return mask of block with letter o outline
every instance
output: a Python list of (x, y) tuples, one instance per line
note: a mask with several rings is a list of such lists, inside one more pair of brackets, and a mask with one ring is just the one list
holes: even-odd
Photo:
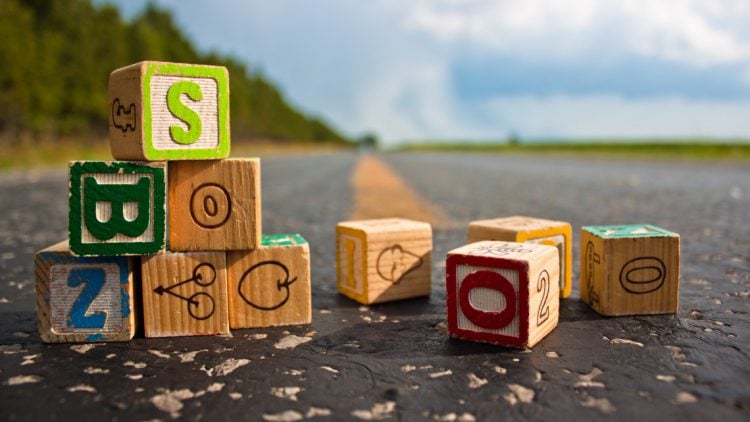
[[(515, 347), (524, 347), (528, 341), (529, 296), (528, 287), (528, 267), (525, 262), (495, 257), (454, 254), (448, 256), (446, 264), (446, 285), (449, 335), (456, 338)], [(475, 288), (489, 288), (501, 293), (505, 299), (505, 307), (497, 312), (490, 312), (474, 308), (469, 299), (470, 290)], [(514, 287), (508, 278), (491, 269), (499, 269), (515, 271), (518, 277), (517, 283)], [(496, 332), (512, 324), (517, 324), (517, 335), (503, 334)], [(458, 269), (462, 266), (483, 268), (472, 271), (460, 279)], [(459, 319), (460, 314), (470, 320), (476, 328), (470, 329), (461, 326)], [(465, 287), (464, 283), (469, 283), (469, 288)]]

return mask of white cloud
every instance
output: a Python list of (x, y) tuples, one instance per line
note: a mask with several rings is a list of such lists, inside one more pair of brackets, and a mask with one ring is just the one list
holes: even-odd
[(519, 132), (522, 137), (533, 138), (621, 138), (674, 137), (697, 138), (703, 137), (744, 138), (750, 134), (750, 101), (729, 101), (689, 100), (678, 98), (625, 99), (618, 95), (562, 96), (545, 97), (531, 96), (499, 97), (491, 100), (485, 105), (500, 120), (513, 122), (514, 127), (508, 128)]
[[(702, 4), (710, 4), (710, 2), (692, 2), (680, 1), (646, 2), (640, 1), (631, 3), (623, 2), (623, 10), (626, 22), (630, 24), (630, 29), (633, 36), (627, 38), (627, 46), (637, 53), (647, 56), (701, 66), (718, 64), (744, 62), (750, 59), (750, 39), (742, 39), (741, 35), (722, 25), (713, 22), (707, 18), (708, 14)], [(726, 8), (724, 19), (729, 18), (730, 9)], [(720, 14), (718, 10), (713, 9), (713, 14)], [(750, 23), (750, 13), (746, 17)]]
[[(317, 0), (313, 2), (278, 0), (273, 2), (230, 0), (218, 8), (211, 2), (162, 0), (176, 14), (177, 20), (203, 49), (216, 48), (263, 67), (270, 78), (278, 83), (292, 102), (325, 117), (352, 137), (373, 129), (387, 142), (406, 139), (496, 139), (516, 130), (523, 137), (592, 137), (685, 136), (750, 137), (750, 101), (697, 100), (684, 97), (627, 99), (614, 91), (597, 95), (577, 95), (574, 86), (557, 96), (499, 95), (488, 100), (472, 100), (456, 90), (451, 72), (469, 49), (490, 59), (532, 60), (552, 71), (561, 59), (569, 67), (588, 66), (598, 60), (626, 60), (632, 56), (678, 63), (674, 68), (725, 66), (737, 70), (736, 77), (750, 83), (750, 0), (486, 0), (382, 0), (357, 4), (343, 0)], [(639, 75), (633, 75), (633, 83), (637, 84)], [(127, 0), (115, 0), (129, 6)]]
[(721, 0), (711, 1), (689, 0), (631, 0), (627, 1), (566, 0), (489, 1), (471, 0), (420, 0), (404, 3), (403, 23), (406, 28), (423, 31), (442, 41), (467, 42), (499, 52), (512, 53), (518, 56), (534, 56), (539, 59), (558, 56), (564, 57), (601, 54), (602, 38), (606, 38), (607, 53), (633, 54), (697, 66), (750, 62), (750, 8), (745, 0)]
[(450, 85), (447, 67), (441, 62), (428, 63), (395, 61), (375, 77), (360, 91), (355, 94), (357, 98), (355, 120), (357, 124), (367, 127), (377, 128), (380, 135), (389, 140), (400, 139), (429, 139), (449, 137), (481, 137), (482, 132), (471, 126), (463, 119), (459, 101), (449, 89)]

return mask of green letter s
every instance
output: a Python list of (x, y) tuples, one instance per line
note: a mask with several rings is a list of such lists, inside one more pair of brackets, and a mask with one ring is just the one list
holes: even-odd
[(199, 139), (202, 130), (202, 126), (200, 116), (195, 111), (183, 104), (180, 100), (181, 95), (186, 94), (192, 101), (201, 101), (203, 97), (201, 89), (197, 83), (190, 81), (180, 81), (173, 84), (169, 89), (167, 95), (167, 104), (170, 111), (173, 115), (186, 123), (189, 128), (186, 132), (181, 126), (170, 126), (170, 133), (173, 140), (180, 144), (187, 145), (193, 143)]

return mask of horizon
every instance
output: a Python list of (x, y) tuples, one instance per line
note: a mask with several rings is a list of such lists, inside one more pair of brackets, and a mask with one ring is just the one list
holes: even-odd
[[(706, 4), (690, 1), (674, 1), (662, 4), (575, 1), (562, 6), (547, 0), (528, 2), (420, 1), (404, 4), (388, 0), (355, 5), (337, 0), (325, 0), (301, 4), (286, 0), (272, 3), (229, 0), (218, 5), (192, 1), (161, 0), (153, 3), (172, 12), (177, 23), (201, 51), (215, 51), (236, 57), (273, 80), (292, 104), (324, 119), (352, 139), (372, 131), (387, 146), (425, 140), (443, 143), (464, 140), (493, 142), (515, 136), (526, 142), (595, 139), (652, 139), (724, 141), (750, 139), (750, 28), (745, 24), (750, 18), (750, 5), (734, 0)], [(114, 3), (128, 20), (142, 10), (149, 1), (97, 0), (97, 4)]]

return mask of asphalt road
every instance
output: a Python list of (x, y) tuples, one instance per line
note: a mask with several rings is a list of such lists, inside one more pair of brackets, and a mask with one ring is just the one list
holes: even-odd
[[(314, 419), (469, 420), (542, 419), (581, 420), (616, 418), (620, 420), (749, 420), (750, 408), (750, 166), (726, 164), (433, 154), (393, 154), (380, 157), (425, 200), (440, 208), (453, 223), (434, 231), (432, 297), (364, 308), (336, 294), (334, 224), (350, 216), (354, 194), (349, 180), (359, 157), (354, 154), (262, 158), (263, 232), (299, 232), (312, 244), (313, 322), (311, 326), (233, 331), (233, 336), (142, 339), (93, 347), (40, 344), (35, 330), (33, 252), (65, 238), (67, 229), (67, 182), (65, 170), (0, 173), (0, 382), (0, 409), (4, 420), (140, 419), (283, 420)], [(561, 303), (559, 327), (531, 351), (520, 351), (448, 339), (442, 324), (445, 319), (444, 253), (464, 243), (466, 225), (471, 219), (521, 214), (571, 221), (576, 236), (581, 225), (651, 223), (682, 234), (681, 310), (677, 316), (603, 318), (578, 300), (578, 244), (574, 243), (574, 295)], [(290, 335), (312, 339), (289, 349), (279, 348)]]

